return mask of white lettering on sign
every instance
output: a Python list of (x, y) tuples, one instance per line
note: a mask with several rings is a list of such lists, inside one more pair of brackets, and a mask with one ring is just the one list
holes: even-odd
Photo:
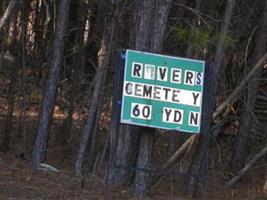
[(195, 81), (195, 72), (193, 71), (185, 70), (184, 80), (184, 84), (189, 85), (194, 85)]
[(152, 112), (152, 106), (150, 105), (136, 103), (132, 103), (131, 106), (131, 116), (132, 118), (136, 118), (148, 120), (151, 120)]
[(202, 96), (200, 92), (185, 90), (166, 87), (154, 85), (139, 83), (125, 81), (124, 84), (123, 94), (127, 96), (138, 97), (138, 98), (149, 99), (168, 102), (193, 106), (200, 106)]
[(142, 78), (143, 76), (143, 64), (141, 63), (133, 62), (132, 65), (132, 77), (138, 78)]
[(197, 85), (203, 85), (203, 73), (187, 70), (185, 70), (184, 79), (184, 84), (187, 85), (192, 85), (190, 86)]
[(166, 107), (163, 107), (163, 111), (162, 120), (164, 122), (170, 123), (181, 124), (183, 123), (183, 117), (184, 111), (179, 109), (170, 108)]
[(157, 80), (162, 81), (167, 81), (168, 79), (168, 68), (166, 68), (168, 67), (158, 66), (157, 71)]
[(154, 80), (155, 78), (155, 65), (153, 65), (145, 64), (144, 78), (147, 79)]
[(192, 86), (199, 86), (203, 85), (203, 73), (189, 70), (185, 70), (183, 75), (182, 74), (182, 69), (176, 68), (177, 67), (170, 68), (171, 72), (169, 77), (168, 72), (168, 68), (163, 66), (157, 66), (150, 64), (145, 64), (136, 62), (132, 62), (132, 77), (137, 78), (142, 78), (150, 80), (155, 80), (163, 81), (167, 82), (168, 81), (172, 83), (189, 85)]
[(197, 112), (190, 111), (189, 114), (189, 120), (188, 121), (189, 125), (194, 126), (199, 126), (200, 122), (200, 114), (201, 113)]
[(121, 65), (119, 69), (119, 74), (123, 79), (123, 83), (119, 84), (117, 89), (122, 90), (121, 113), (120, 122), (128, 124), (138, 125), (159, 128), (174, 130), (179, 130), (184, 132), (199, 133), (201, 123), (203, 96), (204, 86), (205, 62), (202, 61), (155, 54), (152, 53), (127, 50), (125, 56), (121, 54), (120, 58), (121, 62), (125, 61), (124, 68), (124, 74), (122, 74), (123, 66)]
[(181, 82), (181, 69), (173, 68), (171, 70), (171, 78), (170, 82), (180, 84)]

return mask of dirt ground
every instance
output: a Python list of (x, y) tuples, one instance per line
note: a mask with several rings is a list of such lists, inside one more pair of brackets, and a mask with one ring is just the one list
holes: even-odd
[[(29, 172), (29, 162), (18, 159), (13, 153), (9, 153), (4, 155), (0, 162), (0, 199), (3, 200), (48, 200), (81, 200), (79, 199), (100, 200), (104, 199), (111, 200), (120, 200), (135, 199), (131, 197), (131, 188), (115, 188), (111, 186), (109, 188), (104, 182), (104, 175), (95, 176), (88, 174), (83, 177), (75, 176), (72, 169), (73, 164), (67, 162), (61, 166), (55, 162), (53, 166), (56, 166), (60, 173), (40, 171), (33, 173)], [(264, 172), (265, 162), (259, 162), (234, 188), (229, 190), (224, 188), (227, 179), (224, 176), (224, 172), (210, 168), (209, 173), (209, 186), (208, 190), (209, 194), (209, 199), (214, 200), (263, 200), (267, 198), (262, 191), (264, 183)], [(166, 178), (148, 193), (148, 197), (143, 199), (162, 200), (171, 199), (184, 200), (188, 199), (184, 194), (183, 187), (185, 186), (183, 182), (179, 182), (172, 178)], [(194, 198), (198, 200), (202, 199), (200, 190), (198, 193), (199, 198)]]
[[(79, 141), (79, 129), (74, 133), (74, 140), (71, 154), (65, 162), (60, 162), (60, 153), (61, 148), (58, 144), (58, 136), (64, 114), (59, 112), (55, 116), (54, 124), (52, 126), (49, 145), (49, 149), (46, 162), (55, 167), (61, 172), (57, 173), (53, 172), (38, 171), (32, 174), (29, 169), (29, 161), (20, 159), (18, 155), (21, 151), (21, 138), (18, 134), (17, 126), (18, 114), (15, 114), (11, 145), (10, 151), (5, 155), (0, 155), (0, 200), (81, 200), (85, 199), (94, 200), (122, 200), (135, 199), (131, 197), (131, 188), (116, 188), (111, 186), (107, 186), (104, 181), (105, 173), (105, 166), (96, 175), (86, 174), (82, 177), (76, 176), (73, 171), (77, 148)], [(246, 176), (231, 189), (225, 189), (225, 185), (228, 177), (226, 167), (229, 160), (229, 155), (231, 145), (231, 141), (226, 140), (218, 144), (211, 146), (209, 162), (209, 173), (208, 192), (210, 200), (267, 200), (267, 196), (263, 195), (263, 187), (265, 179), (265, 175), (266, 164), (263, 159), (256, 163)], [(174, 177), (168, 177), (163, 180), (149, 192), (147, 197), (142, 199), (163, 200), (184, 200), (188, 199), (184, 194), (185, 185), (183, 180), (178, 180)], [(28, 144), (32, 144), (36, 123), (37, 115), (33, 114), (27, 117), (27, 137)], [(6, 109), (3, 105), (4, 109), (0, 110), (0, 127), (4, 127), (5, 114)], [(201, 185), (198, 192), (196, 200), (201, 200)], [(2, 142), (3, 128), (0, 128), (0, 140)], [(76, 128), (79, 128), (79, 122), (75, 124)]]

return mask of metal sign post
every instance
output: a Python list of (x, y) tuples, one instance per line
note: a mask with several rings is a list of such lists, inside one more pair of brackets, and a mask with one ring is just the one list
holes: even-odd
[(115, 73), (114, 88), (113, 93), (113, 97), (112, 102), (113, 100), (112, 109), (112, 115), (110, 133), (110, 142), (109, 147), (110, 145), (109, 165), (109, 171), (117, 166), (116, 165), (115, 160), (116, 150), (116, 146), (117, 140), (116, 142), (117, 134), (118, 130), (119, 132), (120, 124), (120, 115), (121, 109), (122, 91), (124, 74), (125, 58), (125, 51), (122, 50), (118, 52), (117, 57)]
[(212, 117), (212, 113), (214, 102), (214, 93), (213, 95), (214, 88), (214, 84), (211, 84), (216, 81), (215, 78), (214, 69), (211, 64), (212, 63), (207, 63), (206, 66), (205, 79), (204, 84), (203, 105), (203, 111), (202, 116), (203, 122), (201, 128), (201, 134), (204, 134), (203, 155), (202, 170), (203, 190), (202, 195), (204, 200), (208, 200), (208, 164), (209, 146), (211, 129)]

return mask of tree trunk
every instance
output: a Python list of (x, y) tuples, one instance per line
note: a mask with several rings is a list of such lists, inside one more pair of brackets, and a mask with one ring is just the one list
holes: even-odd
[[(5, 54), (4, 57), (8, 58), (10, 57), (11, 59), (7, 61), (7, 67), (10, 71), (11, 77), (8, 93), (8, 109), (6, 118), (4, 131), (4, 135), (1, 148), (0, 147), (0, 152), (7, 153), (8, 150), (10, 145), (11, 135), (12, 131), (13, 115), (15, 101), (15, 97), (16, 83), (19, 71), (19, 67), (21, 64), (21, 52), (16, 53), (16, 48), (20, 48), (22, 47), (21, 43), (22, 39), (22, 33), (19, 38), (18, 36), (18, 32), (14, 31), (12, 35), (10, 35), (10, 39), (13, 43), (17, 42), (19, 44), (17, 45), (13, 45), (11, 49), (14, 54), (15, 52), (16, 58), (17, 59), (13, 60), (12, 55)], [(19, 2), (11, 1), (8, 6), (4, 15), (1, 21), (6, 19), (6, 21), (2, 23), (5, 24), (3, 26), (7, 25), (7, 22), (12, 14), (8, 12), (11, 12), (15, 7), (15, 5)], [(16, 20), (14, 20), (13, 25), (14, 30), (16, 30), (20, 27), (16, 24)], [(0, 42), (2, 38), (1, 28), (0, 26)], [(2, 31), (5, 28), (3, 27)]]
[[(216, 47), (215, 64), (215, 76), (219, 78), (220, 76), (224, 69), (223, 62), (223, 56), (225, 49), (225, 39), (229, 31), (229, 30), (234, 9), (236, 0), (227, 0), (227, 4), (226, 5), (224, 18), (221, 30), (220, 31), (220, 37), (218, 42), (217, 43)], [(217, 91), (219, 83), (219, 79), (216, 82), (215, 90)]]
[[(52, 14), (52, 6), (51, 6), (49, 11), (49, 8), (50, 2), (48, 1), (40, 1), (39, 5), (37, 4), (34, 9), (34, 12), (35, 18), (33, 26), (34, 32), (34, 53), (35, 51), (38, 59), (38, 64), (41, 65), (45, 62), (47, 62), (46, 60), (47, 44), (49, 43), (49, 39), (46, 34), (44, 30), (48, 26), (50, 21), (51, 21), (51, 16), (46, 16), (51, 12)], [(39, 76), (41, 77), (39, 81), (40, 81), (39, 85), (43, 82), (42, 71), (41, 69), (40, 72)], [(56, 7), (53, 8), (56, 9)]]
[(193, 198), (196, 192), (197, 188), (197, 184), (199, 180), (199, 176), (201, 163), (203, 155), (203, 146), (204, 142), (203, 139), (205, 138), (198, 136), (197, 146), (195, 150), (193, 158), (188, 171), (187, 184), (186, 192), (189, 197), (192, 198)]
[(135, 172), (134, 183), (133, 182), (134, 190), (134, 194), (135, 196), (139, 196), (141, 197), (145, 195), (150, 185), (151, 181), (151, 174), (148, 170), (152, 170), (152, 157), (154, 142), (155, 137), (154, 133), (154, 129), (150, 128), (141, 128), (139, 146), (138, 156), (136, 166), (137, 171)]
[[(253, 116), (253, 111), (255, 104), (256, 98), (258, 91), (257, 79), (261, 76), (261, 69), (258, 69), (254, 76), (248, 84), (247, 90), (246, 90), (243, 108), (241, 116), (241, 121), (240, 126), (236, 140), (233, 153), (231, 162), (230, 167), (231, 172), (236, 173), (240, 171), (244, 166), (248, 148), (248, 144), (249, 138), (251, 132), (252, 124), (254, 123)], [(264, 55), (267, 38), (267, 1), (265, 1), (265, 6), (262, 17), (262, 21), (260, 29), (257, 34), (256, 44), (253, 55), (253, 61), (252, 66)]]
[[(0, 23), (0, 72), (4, 71), (3, 70), (4, 62), (3, 56), (4, 58), (5, 48), (5, 44), (6, 42), (4, 40), (8, 28), (6, 28), (9, 22), (12, 15), (13, 14), (14, 16), (14, 12), (16, 8), (18, 3), (19, 3), (19, 0), (12, 0), (7, 4), (9, 5), (5, 8), (5, 5), (8, 3), (4, 1), (0, 3), (2, 3), (2, 7), (1, 5), (0, 9), (6, 9), (5, 10), (3, 16), (1, 16)], [(16, 51), (11, 52), (14, 54), (15, 52)]]
[(152, 25), (153, 28), (150, 37), (150, 45), (149, 47), (150, 51), (158, 53), (162, 53), (164, 34), (166, 28), (167, 22), (167, 18), (169, 14), (169, 10), (173, 0), (154, 0), (153, 12)]
[[(110, 168), (108, 176), (108, 182), (110, 183), (122, 185), (128, 184), (133, 174), (133, 170), (132, 169), (134, 165), (136, 154), (136, 148), (138, 141), (138, 132), (139, 128), (134, 126), (121, 125), (118, 137), (118, 141), (115, 159), (115, 168)], [(149, 38), (149, 34), (146, 28), (150, 26), (150, 21), (152, 9), (153, 3), (152, 5), (152, 0), (140, 0), (139, 3), (138, 8), (137, 25), (136, 29), (138, 30), (135, 36), (135, 41), (134, 48), (137, 50), (148, 50)]]
[(76, 80), (72, 80), (72, 86), (71, 93), (69, 99), (69, 104), (67, 110), (67, 116), (64, 120), (61, 130), (62, 134), (62, 140), (61, 145), (62, 143), (61, 161), (62, 162), (64, 161), (68, 154), (70, 149), (70, 146), (72, 138), (72, 129), (71, 131), (72, 126), (73, 116), (75, 107), (74, 103), (75, 99), (75, 93), (76, 95), (75, 88), (76, 84), (74, 82), (78, 80), (74, 78), (74, 76), (71, 78)]
[[(223, 23), (221, 26), (221, 33), (218, 43), (217, 41), (216, 50), (215, 60), (214, 71), (213, 76), (216, 77), (215, 85), (212, 90), (212, 95), (215, 95), (217, 92), (219, 84), (219, 79), (220, 75), (223, 71), (224, 67), (223, 64), (223, 56), (225, 49), (225, 38), (227, 35), (229, 31), (229, 26), (231, 22), (232, 17), (235, 5), (235, 0), (228, 0), (226, 5)], [(195, 195), (197, 187), (196, 186), (198, 182), (198, 180), (203, 154), (203, 149), (202, 147), (204, 144), (203, 138), (200, 137), (198, 141), (198, 145), (194, 154), (189, 170), (188, 178), (187, 183), (187, 193), (191, 198)], [(190, 47), (189, 46), (188, 53), (191, 53)], [(202, 195), (205, 197), (207, 194)], [(215, 102), (211, 102), (212, 105)], [(204, 138), (207, 139), (209, 138)]]
[[(132, 126), (122, 125), (119, 132), (115, 161), (115, 168), (109, 170), (108, 182), (119, 185), (129, 184), (132, 179), (133, 171), (135, 171), (135, 176), (133, 181), (134, 194), (138, 196), (143, 196), (147, 190), (150, 182), (150, 175), (147, 169), (150, 169), (152, 165), (152, 156), (154, 140), (154, 130), (149, 128), (140, 128)], [(172, 1), (166, 0), (162, 1), (158, 0), (140, 0), (138, 7), (137, 23), (134, 49), (144, 51), (161, 52), (162, 48), (163, 36), (165, 30), (167, 18), (169, 12), (169, 8)], [(139, 140), (139, 150), (136, 149)], [(137, 154), (137, 159), (135, 162), (136, 156)], [(134, 168), (138, 170), (133, 170)]]
[[(132, 179), (133, 171), (131, 168), (133, 168), (136, 156), (136, 148), (138, 141), (138, 132), (139, 128), (135, 126), (121, 125), (119, 130), (117, 146), (115, 158), (115, 169), (111, 166), (109, 170), (107, 181), (111, 184), (122, 185), (128, 185), (131, 179)], [(152, 0), (140, 0), (138, 7), (137, 26), (136, 28), (137, 32), (135, 38), (135, 43), (134, 48), (137, 50), (148, 50), (148, 46), (149, 40), (148, 42), (149, 34), (148, 27), (150, 27), (150, 21), (152, 8), (153, 4), (152, 5)]]
[(263, 191), (266, 197), (267, 197), (267, 176), (264, 178), (266, 179), (263, 189)]
[[(197, 16), (193, 16), (192, 22), (189, 35), (189, 43), (186, 50), (186, 55), (188, 58), (192, 57), (192, 56), (194, 52), (194, 48), (193, 48), (194, 46), (193, 41), (195, 40), (193, 40), (195, 36), (195, 33), (197, 28), (198, 22), (198, 18)], [(195, 8), (196, 12), (200, 11), (200, 8), (202, 0), (195, 0)]]
[(8, 100), (7, 98), (8, 104), (8, 109), (6, 118), (5, 122), (4, 135), (1, 147), (0, 152), (7, 153), (8, 149), (9, 149), (11, 137), (12, 127), (13, 115), (15, 99), (15, 93), (16, 83), (18, 75), (19, 69), (20, 68), (16, 67), (20, 65), (19, 58), (20, 60), (20, 56), (17, 56), (16, 61), (16, 66), (14, 62), (14, 65), (10, 67), (12, 67), (11, 74), (11, 78), (9, 86), (8, 95)]
[[(101, 48), (98, 55), (98, 66), (99, 68), (96, 75), (96, 83), (94, 89), (93, 95), (91, 99), (91, 103), (89, 112), (84, 129), (83, 130), (79, 148), (79, 150), (77, 158), (75, 165), (75, 170), (76, 174), (81, 174), (82, 170), (82, 165), (84, 160), (85, 154), (88, 144), (88, 142), (92, 135), (93, 127), (95, 118), (97, 115), (97, 111), (98, 105), (101, 100), (100, 99), (101, 93), (104, 89), (107, 74), (108, 70), (109, 57), (111, 52), (111, 47), (114, 33), (115, 25), (115, 11), (116, 5), (113, 5), (114, 10), (111, 11), (113, 12), (110, 17), (105, 20), (107, 20), (105, 29), (103, 35), (101, 46)], [(99, 111), (101, 110), (100, 108)]]
[(32, 154), (32, 169), (35, 170), (40, 163), (44, 161), (47, 149), (48, 138), (48, 134), (53, 113), (53, 110), (55, 103), (56, 92), (59, 79), (59, 75), (62, 64), (64, 51), (64, 38), (68, 21), (69, 11), (69, 4), (70, 0), (61, 0), (59, 3), (59, 12), (57, 18), (56, 26), (55, 37), (53, 45), (53, 51), (51, 61), (49, 67), (49, 73), (44, 94), (41, 113), (40, 113), (38, 121), (37, 132), (34, 146)]
[(151, 20), (153, 5), (153, 1), (155, 0), (139, 0), (138, 10), (137, 27), (136, 26), (137, 32), (135, 37), (135, 41), (134, 46), (135, 50), (143, 51), (147, 51), (149, 48), (149, 34), (148, 27), (152, 26), (151, 25)]
[[(146, 171), (152, 168), (152, 157), (154, 142), (155, 135), (154, 134), (154, 129), (148, 128), (141, 128), (139, 146), (138, 156), (136, 166), (137, 169), (146, 169), (146, 170), (137, 170), (135, 175), (134, 182), (134, 194), (137, 196), (144, 196), (147, 191), (151, 181), (151, 174)], [(169, 13), (169, 9), (172, 1), (170, 0), (155, 0), (153, 3), (153, 12), (150, 20), (152, 25), (152, 29), (150, 37), (149, 50), (153, 52), (158, 52), (159, 54), (162, 50), (163, 44), (163, 37), (167, 21), (167, 18)], [(147, 33), (150, 30), (145, 29)], [(135, 41), (138, 42), (138, 40)]]
[[(86, 27), (86, 17), (88, 17), (88, 6), (84, 1), (80, 1), (78, 6), (78, 13), (75, 9), (75, 16), (72, 23), (73, 25), (68, 29), (74, 29), (78, 27), (82, 27), (81, 30), (75, 32), (75, 38), (73, 43), (69, 45), (70, 50), (72, 48), (79, 47), (78, 53), (74, 57), (73, 68), (71, 72), (70, 79), (70, 83), (71, 87), (70, 92), (68, 99), (67, 117), (64, 120), (62, 127), (60, 138), (62, 142), (61, 143), (63, 148), (61, 154), (61, 163), (65, 160), (69, 153), (73, 137), (72, 125), (73, 121), (73, 115), (75, 111), (75, 101), (78, 94), (80, 88), (79, 84), (79, 74), (84, 63), (85, 51), (84, 39), (84, 35)], [(74, 36), (70, 35), (69, 37), (74, 37)]]
[(90, 142), (91, 144), (89, 152), (89, 156), (91, 159), (91, 161), (89, 167), (91, 172), (94, 173), (96, 172), (96, 169), (100, 158), (100, 154), (97, 154), (96, 150), (97, 140), (98, 139), (97, 137), (99, 129), (99, 122), (101, 114), (102, 105), (104, 100), (104, 90), (102, 90), (99, 99), (99, 104), (97, 108), (95, 117), (93, 126), (91, 140)]
[(22, 20), (21, 27), (21, 40), (20, 38), (21, 46), (20, 50), (21, 52), (21, 80), (20, 84), (21, 94), (21, 103), (19, 125), (19, 134), (22, 139), (22, 146), (21, 150), (25, 155), (29, 152), (27, 152), (26, 135), (27, 135), (26, 130), (26, 77), (25, 73), (26, 63), (26, 45), (27, 25), (27, 20), (29, 12), (28, 8), (30, 4), (30, 2), (28, 1), (24, 1), (22, 5), (22, 11), (21, 16)]

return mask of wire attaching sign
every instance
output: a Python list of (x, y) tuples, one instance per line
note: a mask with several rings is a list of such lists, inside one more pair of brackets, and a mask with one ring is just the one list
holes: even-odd
[(200, 131), (203, 89), (205, 62), (203, 61), (155, 54), (130, 50), (126, 51), (124, 74), (122, 97), (122, 102), (120, 122), (126, 124), (130, 124), (172, 130), (176, 130), (193, 133), (199, 133)]

